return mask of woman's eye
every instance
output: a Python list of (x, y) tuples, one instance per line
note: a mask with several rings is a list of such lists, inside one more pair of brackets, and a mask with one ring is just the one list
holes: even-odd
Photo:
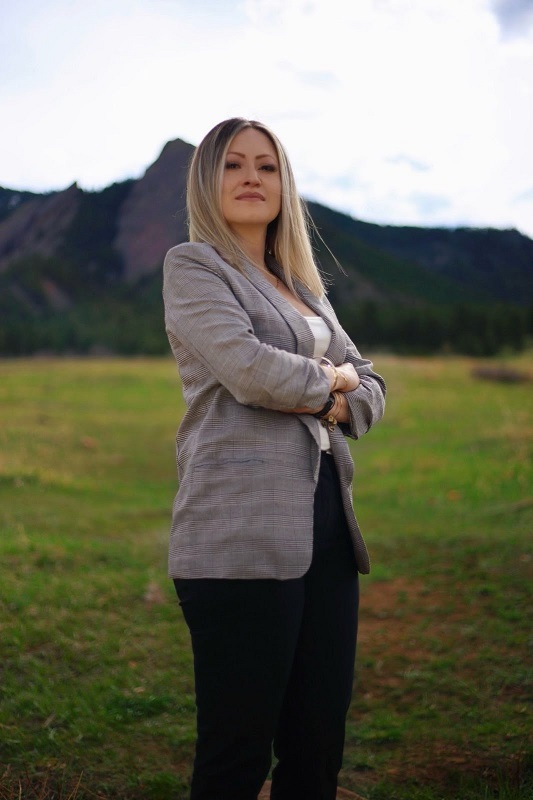
[(275, 165), (271, 164), (266, 164), (261, 167), (262, 170), (270, 172), (274, 172), (277, 170), (276, 169)]
[(236, 162), (227, 162), (225, 166), (226, 169), (235, 169), (239, 167), (239, 164)]

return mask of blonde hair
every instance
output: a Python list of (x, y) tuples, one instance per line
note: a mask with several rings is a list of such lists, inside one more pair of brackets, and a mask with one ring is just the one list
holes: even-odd
[(276, 219), (268, 225), (265, 250), (272, 255), (283, 269), (285, 281), (292, 290), (295, 277), (319, 298), (324, 295), (324, 284), (314, 259), (310, 239), (310, 233), (314, 226), (304, 203), (298, 195), (293, 173), (285, 150), (276, 135), (260, 122), (238, 118), (232, 118), (219, 123), (204, 138), (195, 151), (189, 168), (187, 184), (187, 207), (190, 242), (204, 242), (212, 245), (226, 261), (240, 271), (248, 259), (234, 234), (224, 218), (221, 209), (221, 189), (226, 157), (231, 141), (243, 129), (254, 128), (268, 137), (276, 152), (280, 168), (281, 188), (281, 210)]

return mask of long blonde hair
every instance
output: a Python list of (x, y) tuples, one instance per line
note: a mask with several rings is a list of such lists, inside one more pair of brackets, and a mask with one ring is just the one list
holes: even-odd
[(295, 278), (302, 282), (317, 297), (324, 295), (324, 284), (314, 259), (310, 239), (310, 232), (314, 227), (306, 207), (298, 195), (293, 173), (286, 152), (278, 138), (262, 123), (241, 118), (232, 118), (221, 122), (208, 133), (194, 152), (189, 169), (187, 184), (187, 207), (190, 242), (205, 242), (214, 247), (226, 261), (240, 271), (248, 260), (238, 240), (222, 215), (221, 204), (221, 189), (226, 157), (231, 141), (243, 129), (254, 128), (268, 137), (276, 152), (280, 168), (281, 188), (281, 209), (279, 215), (269, 225), (267, 230), (266, 249), (282, 267), (286, 284), (292, 289)]

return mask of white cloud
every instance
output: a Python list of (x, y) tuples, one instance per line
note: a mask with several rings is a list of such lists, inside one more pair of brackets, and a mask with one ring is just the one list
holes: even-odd
[(139, 173), (155, 159), (166, 141), (178, 136), (195, 144), (220, 119), (241, 114), (270, 123), (288, 147), (303, 194), (372, 221), (412, 224), (514, 225), (533, 236), (532, 200), (515, 201), (531, 187), (533, 124), (532, 109), (533, 31), (522, 27), (520, 36), (500, 38), (500, 24), (513, 25), (512, 0), (500, 4), (487, 0), (238, 0), (118, 0), (81, 5), (62, 0), (22, 0), (6, 13), (0, 39), (6, 74), (0, 93), (5, 123), (0, 131), (0, 184), (21, 188), (44, 189), (62, 187), (77, 179), (85, 187), (97, 187)]

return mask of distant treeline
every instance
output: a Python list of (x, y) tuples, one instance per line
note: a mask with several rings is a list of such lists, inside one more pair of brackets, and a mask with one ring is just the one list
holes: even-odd
[(37, 305), (32, 308), (27, 303), (7, 303), (0, 301), (0, 356), (20, 356), (38, 353), (67, 354), (114, 353), (124, 355), (156, 355), (168, 352), (168, 342), (164, 328), (160, 281), (151, 281), (133, 288), (122, 284), (110, 287), (99, 297), (92, 296), (89, 286), (87, 300), (80, 300), (73, 306), (60, 311)]
[[(44, 310), (37, 314), (29, 309), (2, 307), (0, 311), (0, 356), (23, 356), (42, 352), (65, 354), (113, 353), (124, 355), (156, 355), (168, 353), (169, 347), (164, 328), (160, 289), (151, 282), (139, 296), (138, 289), (129, 298), (125, 290), (112, 292), (97, 302), (82, 302), (65, 311)], [(533, 340), (533, 309), (510, 306), (449, 306), (408, 308), (364, 302), (351, 307), (338, 309), (340, 320), (350, 336), (362, 350), (385, 350), (401, 354), (435, 354), (448, 352), (476, 356), (491, 356), (503, 351), (521, 351)]]
[[(121, 266), (109, 243), (97, 253), (94, 241), (85, 243), (85, 260), (74, 266), (74, 256), (69, 250), (71, 238), (67, 238), (61, 258), (46, 259), (32, 256), (5, 271), (0, 277), (0, 356), (21, 356), (44, 352), (63, 354), (114, 353), (124, 355), (156, 355), (168, 353), (169, 347), (164, 328), (160, 269), (133, 285), (122, 281)], [(342, 304), (342, 295), (333, 298), (340, 321), (352, 339), (364, 350), (383, 350), (403, 354), (434, 354), (447, 352), (477, 356), (491, 356), (505, 350), (518, 352), (533, 341), (533, 307), (504, 304), (443, 304), (413, 300), (409, 304), (369, 301)], [(107, 224), (104, 213), (100, 219), (100, 226)], [(81, 236), (83, 228), (70, 233)]]
[(402, 354), (434, 354), (447, 352), (476, 356), (493, 356), (505, 350), (516, 352), (523, 350), (533, 338), (533, 307), (521, 307), (509, 305), (477, 305), (469, 304), (429, 306), (410, 308), (397, 305), (388, 305), (367, 301), (351, 307), (339, 308), (338, 314), (343, 326), (355, 343), (366, 349), (383, 349)]

